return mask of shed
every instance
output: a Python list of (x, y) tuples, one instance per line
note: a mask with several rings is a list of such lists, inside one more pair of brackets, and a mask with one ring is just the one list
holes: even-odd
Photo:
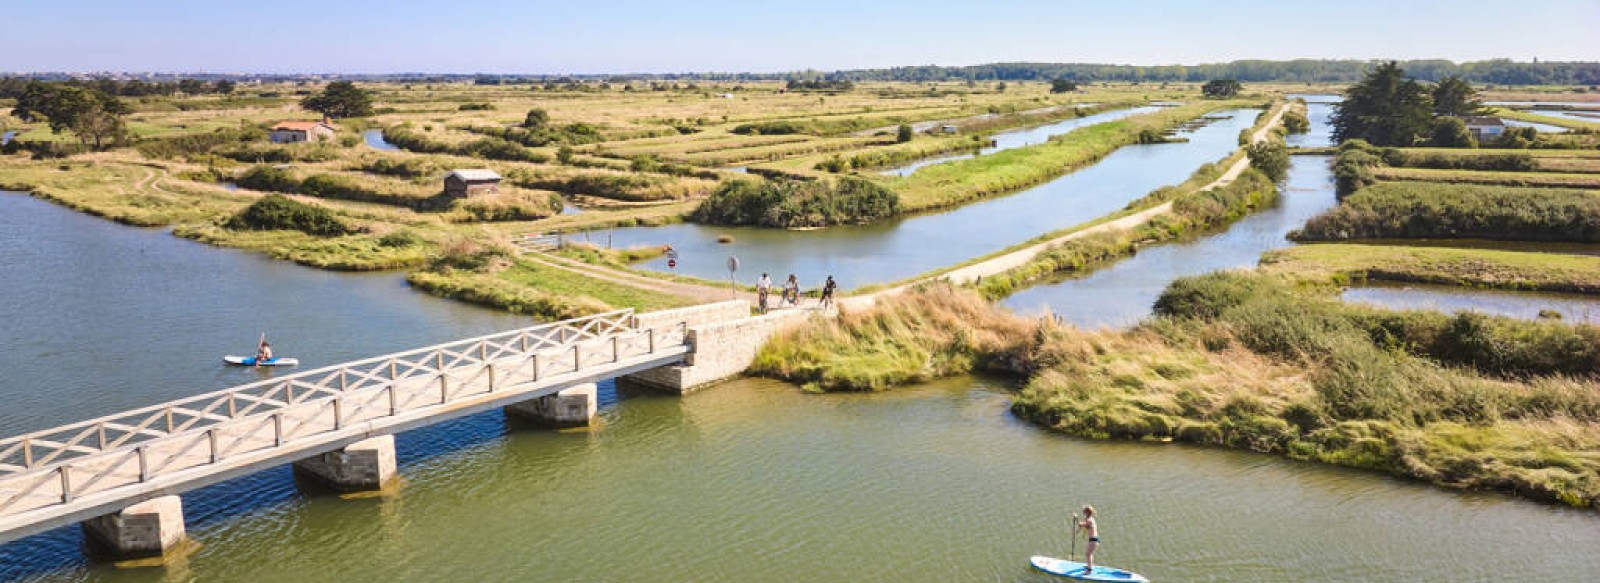
[(444, 191), (446, 196), (455, 197), (463, 197), (485, 193), (497, 193), (499, 184), (503, 178), (497, 173), (488, 169), (458, 169), (447, 174), (444, 179)]
[(269, 138), (272, 143), (289, 143), (313, 141), (327, 141), (333, 138), (335, 129), (332, 125), (324, 121), (296, 121), (291, 120), (279, 122), (270, 129)]
[(1461, 116), (1460, 118), (1471, 136), (1477, 141), (1481, 143), (1497, 139), (1504, 133), (1505, 125), (1501, 118), (1492, 116)]

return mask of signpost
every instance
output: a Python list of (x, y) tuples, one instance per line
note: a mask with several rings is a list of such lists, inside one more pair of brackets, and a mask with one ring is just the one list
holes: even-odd
[(727, 261), (727, 266), (730, 276), (730, 298), (736, 298), (736, 287), (735, 274), (740, 266), (740, 262), (736, 256), (730, 256)]

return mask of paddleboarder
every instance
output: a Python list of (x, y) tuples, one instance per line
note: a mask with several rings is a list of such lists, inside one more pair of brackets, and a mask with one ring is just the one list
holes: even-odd
[(273, 360), (273, 355), (271, 345), (265, 339), (264, 333), (258, 344), (258, 349), (255, 358), (254, 366), (258, 367)]
[[(1086, 547), (1085, 566), (1084, 573), (1093, 573), (1094, 565), (1094, 554), (1099, 544), (1098, 531), (1094, 508), (1090, 505), (1085, 505), (1082, 510), (1083, 518), (1076, 522), (1076, 528), (1085, 531), (1088, 536)], [(1076, 530), (1072, 536), (1076, 537)]]

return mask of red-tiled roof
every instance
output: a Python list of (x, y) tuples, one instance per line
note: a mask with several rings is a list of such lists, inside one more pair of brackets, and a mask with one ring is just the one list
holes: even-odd
[[(322, 125), (327, 125), (319, 121), (282, 121), (271, 128), (273, 130), (309, 131), (317, 126)], [(332, 129), (330, 125), (329, 129)]]

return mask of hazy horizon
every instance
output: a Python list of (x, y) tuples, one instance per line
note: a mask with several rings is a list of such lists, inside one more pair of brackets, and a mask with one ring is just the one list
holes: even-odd
[[(1587, 28), (1600, 20), (1600, 3), (1584, 0), (1547, 0), (1459, 9), (1460, 3), (1357, 0), (1336, 6), (1242, 0), (1196, 6), (1171, 0), (1113, 5), (1014, 0), (978, 5), (940, 0), (867, 3), (821, 0), (802, 6), (748, 5), (721, 0), (692, 0), (663, 6), (625, 0), (597, 0), (577, 5), (532, 6), (508, 0), (463, 0), (450, 4), (448, 15), (423, 0), (399, 0), (368, 6), (289, 0), (270, 5), (228, 5), (190, 0), (154, 0), (138, 3), (90, 0), (70, 5), (27, 3), (9, 8), (7, 31), (12, 49), (0, 54), (0, 72), (129, 72), (278, 74), (564, 74), (777, 73), (805, 70), (823, 71), (929, 65), (960, 66), (1007, 62), (1084, 63), (1142, 66), (1211, 64), (1239, 60), (1341, 59), (1358, 60), (1399, 59), (1589, 61), (1600, 59), (1600, 45)], [(1539, 16), (1536, 30), (1517, 24)]]

